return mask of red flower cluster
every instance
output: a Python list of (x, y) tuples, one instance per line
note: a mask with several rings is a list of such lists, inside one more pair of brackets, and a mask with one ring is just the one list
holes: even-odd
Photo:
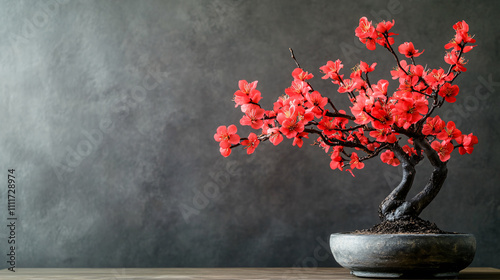
[[(472, 134), (464, 135), (456, 127), (453, 121), (446, 123), (438, 115), (432, 116), (437, 108), (441, 107), (445, 102), (451, 103), (455, 102), (459, 92), (459, 87), (452, 84), (456, 77), (465, 71), (463, 54), (473, 49), (475, 41), (469, 34), (469, 28), (465, 21), (459, 22), (453, 26), (456, 33), (453, 39), (444, 47), (451, 50), (445, 56), (445, 62), (450, 65), (448, 70), (428, 68), (415, 62), (415, 58), (420, 56), (424, 51), (416, 50), (412, 42), (405, 42), (398, 47), (398, 52), (411, 60), (400, 60), (392, 47), (395, 42), (393, 36), (398, 34), (389, 32), (394, 25), (394, 21), (383, 21), (374, 26), (366, 17), (362, 17), (354, 34), (371, 50), (375, 49), (377, 44), (387, 49), (395, 58), (397, 65), (395, 69), (390, 72), (392, 79), (398, 81), (398, 86), (392, 94), (389, 93), (389, 81), (381, 79), (374, 83), (370, 82), (369, 73), (374, 72), (377, 64), (361, 61), (353, 69), (348, 78), (340, 73), (344, 66), (340, 60), (330, 61), (319, 68), (324, 75), (321, 79), (330, 79), (337, 87), (338, 92), (346, 95), (351, 103), (350, 114), (336, 108), (331, 99), (314, 90), (308, 81), (314, 78), (312, 74), (298, 67), (293, 70), (291, 84), (275, 102), (272, 110), (264, 110), (259, 103), (262, 98), (256, 81), (249, 83), (243, 80), (239, 81), (239, 90), (234, 93), (234, 101), (244, 114), (240, 121), (241, 125), (257, 130), (262, 130), (257, 134), (251, 132), (247, 138), (240, 138), (234, 125), (228, 127), (220, 126), (214, 136), (219, 143), (222, 156), (229, 156), (232, 148), (242, 145), (250, 155), (261, 141), (268, 140), (275, 145), (280, 144), (284, 138), (293, 139), (293, 146), (303, 147), (303, 139), (312, 134), (317, 135), (314, 143), (330, 154), (330, 168), (350, 171), (364, 168), (363, 161), (379, 155), (382, 162), (395, 166), (407, 158), (418, 157), (422, 154), (422, 147), (414, 144), (414, 140), (425, 141), (435, 152), (436, 157), (445, 162), (449, 160), (453, 149), (458, 148), (460, 154), (471, 153), (478, 142), (477, 137)], [(403, 143), (402, 135), (406, 137), (407, 143)], [(349, 148), (357, 151), (348, 152)], [(357, 155), (364, 151), (364, 156)]]
[(234, 125), (230, 125), (229, 127), (223, 126), (219, 126), (217, 130), (217, 132), (214, 136), (214, 139), (218, 142), (220, 142), (220, 150), (221, 154), (225, 157), (229, 156), (231, 152), (231, 145), (237, 144), (240, 142), (240, 138), (236, 133), (238, 128)]
[(355, 30), (355, 34), (359, 39), (362, 43), (366, 44), (366, 47), (370, 50), (376, 50), (376, 44), (387, 47), (394, 44), (394, 38), (389, 36), (398, 35), (398, 34), (388, 32), (394, 25), (394, 19), (392, 22), (388, 21), (389, 22), (383, 21), (378, 23), (376, 27), (365, 17), (362, 17), (359, 21), (359, 26)]
[(471, 45), (465, 46), (469, 43), (474, 43), (477, 41), (473, 37), (469, 35), (469, 26), (465, 21), (461, 21), (456, 23), (453, 27), (456, 32), (455, 36), (449, 43), (445, 45), (445, 49), (453, 49), (446, 54), (444, 58), (446, 63), (450, 64), (453, 70), (457, 72), (464, 72), (467, 70), (464, 66), (466, 63), (465, 59), (460, 56), (464, 53), (466, 53), (473, 49), (477, 45)]

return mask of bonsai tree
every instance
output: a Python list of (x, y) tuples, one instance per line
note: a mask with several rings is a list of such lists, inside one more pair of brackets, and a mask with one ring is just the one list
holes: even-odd
[[(363, 169), (366, 160), (379, 157), (381, 161), (393, 166), (402, 165), (402, 180), (379, 205), (379, 215), (382, 221), (395, 221), (410, 218), (417, 218), (422, 211), (436, 196), (442, 187), (447, 175), (447, 164), (454, 149), (460, 154), (471, 154), (479, 139), (471, 133), (466, 134), (457, 129), (453, 121), (444, 122), (436, 111), (446, 103), (455, 103), (460, 88), (453, 84), (459, 75), (466, 71), (464, 54), (474, 49), (475, 40), (469, 33), (469, 26), (464, 20), (453, 25), (455, 36), (444, 46), (447, 51), (443, 59), (449, 66), (447, 70), (430, 68), (417, 63), (416, 59), (425, 51), (416, 50), (412, 42), (404, 42), (394, 49), (394, 33), (390, 32), (395, 21), (383, 21), (375, 25), (362, 16), (354, 33), (369, 50), (375, 50), (378, 45), (386, 49), (394, 58), (396, 65), (389, 75), (400, 84), (392, 94), (388, 93), (389, 80), (370, 81), (369, 73), (375, 71), (376, 63), (359, 62), (353, 69), (348, 78), (340, 72), (343, 67), (341, 60), (329, 61), (320, 68), (324, 75), (321, 79), (329, 79), (338, 87), (337, 92), (346, 96), (352, 104), (348, 110), (339, 110), (329, 97), (315, 91), (309, 81), (314, 76), (301, 68), (291, 48), (291, 55), (297, 67), (293, 70), (291, 86), (285, 89), (285, 94), (279, 97), (271, 110), (265, 110), (259, 103), (262, 97), (255, 81), (250, 83), (244, 80), (239, 80), (239, 89), (234, 94), (235, 107), (240, 107), (243, 114), (239, 124), (258, 130), (244, 138), (239, 136), (235, 125), (219, 126), (214, 137), (219, 144), (221, 154), (225, 157), (229, 156), (233, 148), (242, 147), (251, 155), (261, 142), (269, 140), (274, 146), (280, 144), (284, 138), (293, 139), (293, 146), (302, 147), (304, 138), (315, 137), (314, 144), (323, 149), (331, 157), (330, 168), (353, 173), (354, 169)], [(417, 164), (426, 158), (434, 168), (423, 190), (411, 198), (407, 198), (415, 177)]]

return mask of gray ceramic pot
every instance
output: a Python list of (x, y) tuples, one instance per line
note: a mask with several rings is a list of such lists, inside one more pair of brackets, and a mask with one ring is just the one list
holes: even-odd
[(403, 277), (456, 277), (459, 271), (467, 267), (473, 260), (476, 248), (476, 240), (472, 234), (379, 234), (367, 235), (343, 233), (331, 234), (330, 246), (335, 259), (341, 266), (351, 270), (352, 274), (361, 277), (396, 278)]

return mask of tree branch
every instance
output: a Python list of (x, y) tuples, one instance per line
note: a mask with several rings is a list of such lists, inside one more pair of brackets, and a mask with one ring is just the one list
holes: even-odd
[(356, 118), (353, 116), (340, 113), (336, 112), (337, 113), (326, 112), (325, 115), (331, 117), (338, 117), (347, 119), (351, 120), (355, 120)]
[(300, 65), (295, 57), (294, 53), (292, 48), (289, 48), (290, 54), (291, 54), (291, 58), (295, 61), (296, 66), (299, 68), (301, 68)]
[(408, 72), (401, 66), (400, 61), (397, 55), (390, 44), (389, 40), (388, 39), (389, 37), (386, 31), (383, 35), (386, 41), (386, 46), (385, 46), (391, 53), (395, 58), (398, 66), (407, 76), (408, 74)]
[(371, 152), (367, 147), (359, 143), (357, 143), (350, 141), (345, 141), (337, 139), (333, 141), (327, 138), (321, 131), (314, 129), (307, 128), (303, 130), (305, 131), (303, 132), (318, 134), (327, 145), (334, 146), (340, 146), (352, 148), (358, 148), (362, 150), (368, 154), (372, 153)]

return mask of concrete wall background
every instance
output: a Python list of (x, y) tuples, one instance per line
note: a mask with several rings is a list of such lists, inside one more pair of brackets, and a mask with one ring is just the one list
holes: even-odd
[[(347, 102), (329, 82), (323, 81), (318, 68), (329, 60), (342, 59), (347, 71), (361, 60), (379, 63), (374, 79), (384, 77), (393, 66), (392, 58), (380, 47), (373, 53), (358, 44), (354, 36), (354, 30), (360, 17), (365, 15), (375, 21), (394, 18), (397, 44), (411, 40), (424, 54), (417, 60), (434, 68), (446, 66), (443, 60), (444, 46), (454, 34), (452, 25), (462, 19), (467, 20), (479, 46), (465, 57), (470, 60), (467, 73), (458, 79), (461, 90), (458, 102), (441, 110), (465, 132), (473, 132), (481, 141), (472, 155), (461, 156), (455, 152), (449, 165), (450, 173), (443, 190), (421, 217), (435, 221), (444, 230), (475, 233), (479, 248), (473, 266), (500, 266), (500, 205), (498, 136), (500, 75), (498, 68), (500, 36), (496, 21), (500, 6), (497, 1), (357, 1), (353, 3), (337, 1), (0, 1), (0, 91), (0, 175), (7, 178), (7, 169), (16, 168), (16, 257), (18, 267), (115, 267), (332, 266), (336, 264), (325, 248), (330, 233), (365, 228), (377, 223), (377, 206), (399, 179), (399, 170), (372, 159), (356, 177), (330, 169), (328, 155), (306, 144), (301, 150), (286, 140), (278, 148), (263, 142), (251, 157), (239, 149), (226, 159), (221, 157), (213, 136), (218, 125), (237, 123), (243, 136), (250, 131), (238, 124), (241, 113), (230, 101), (240, 79), (257, 80), (264, 98), (262, 104), (269, 108), (290, 82), (294, 65), (287, 50), (292, 47), (302, 66), (315, 75), (313, 86), (346, 110)], [(0, 192), (1, 224), (7, 224), (7, 183), (5, 179)], [(0, 252), (8, 251), (9, 228), (2, 226), (0, 232)], [(417, 185), (425, 184), (430, 168), (423, 163)], [(7, 254), (2, 254), (1, 267), (7, 267)]]

